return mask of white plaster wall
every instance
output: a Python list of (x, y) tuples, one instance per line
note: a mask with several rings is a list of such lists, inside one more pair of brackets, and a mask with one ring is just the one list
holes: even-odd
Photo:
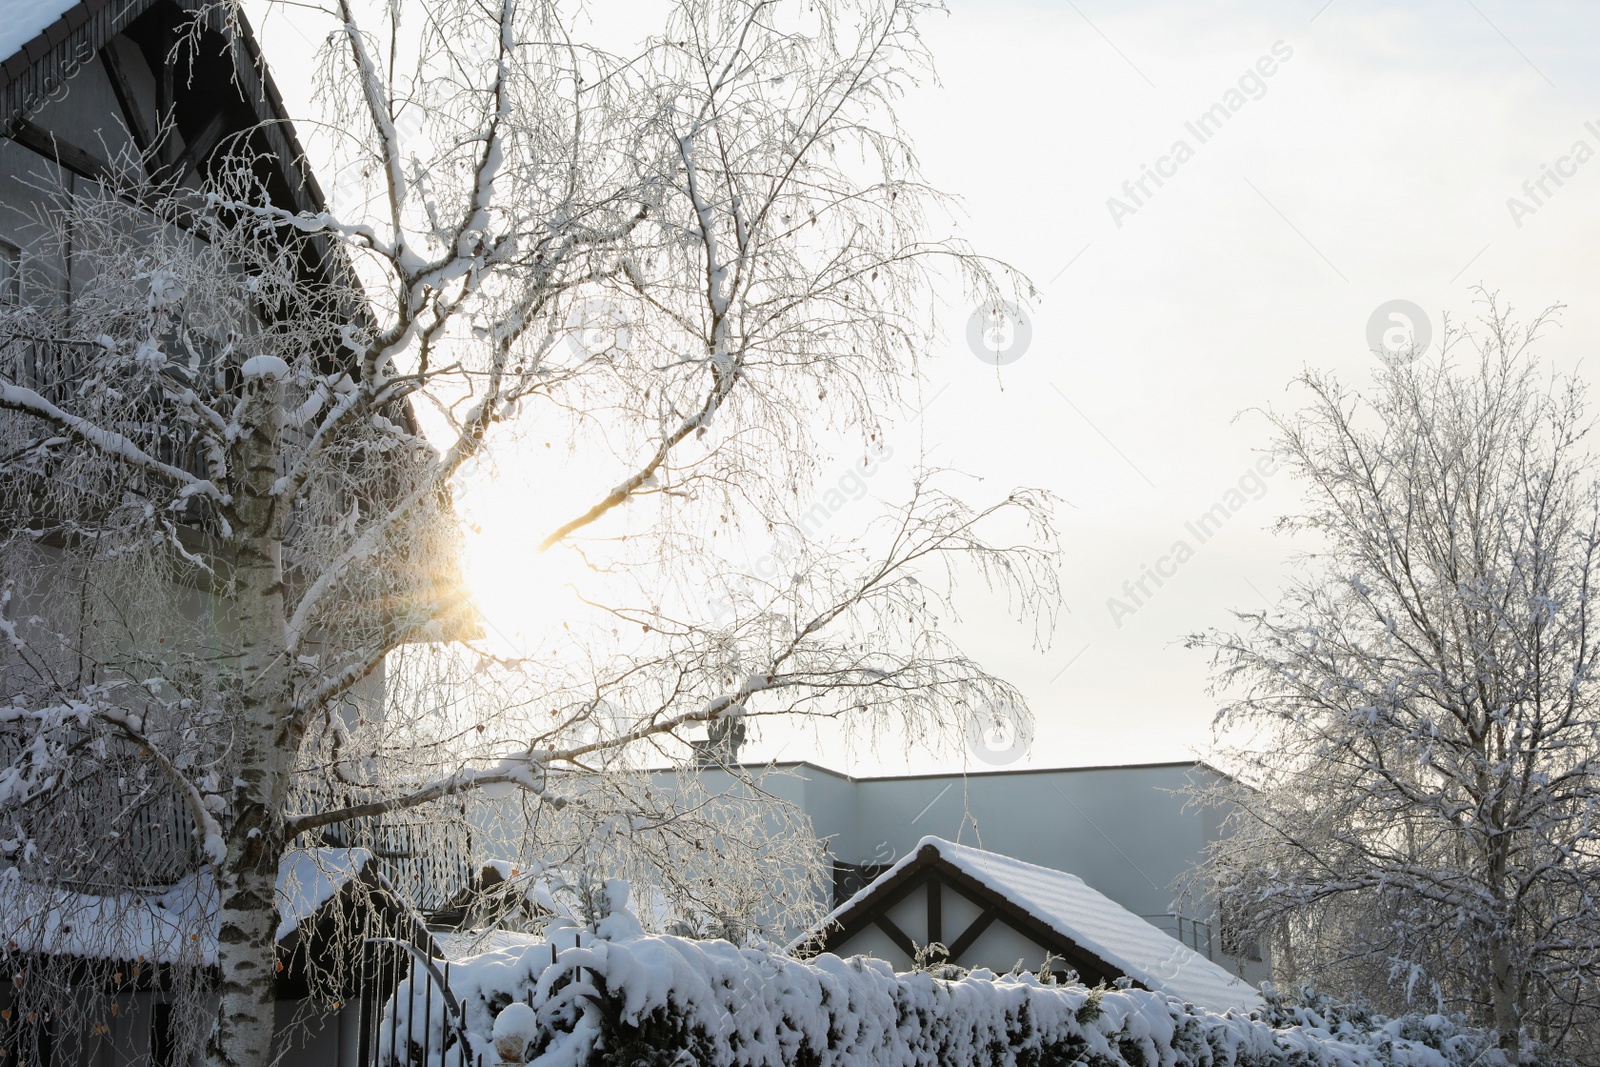
[(986, 967), (998, 973), (1008, 973), (1021, 960), (1023, 969), (1036, 972), (1043, 964), (1046, 952), (1040, 945), (998, 919), (984, 931), (959, 961), (961, 966), (969, 968)]
[(979, 906), (954, 890), (948, 885), (944, 885), (941, 895), (941, 921), (943, 940), (947, 946), (954, 941), (978, 918), (982, 911)]
[(925, 886), (917, 888), (888, 910), (888, 916), (917, 946), (924, 946), (930, 941), (927, 930), (927, 892)]

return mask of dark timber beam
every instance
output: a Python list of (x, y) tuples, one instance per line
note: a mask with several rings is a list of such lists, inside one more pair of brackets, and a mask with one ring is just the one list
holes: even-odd
[(206, 124), (193, 140), (188, 142), (182, 154), (175, 160), (173, 170), (175, 180), (181, 180), (191, 166), (203, 177), (202, 166), (208, 159), (222, 137), (226, 121), (226, 113), (220, 109), (208, 120)]
[(878, 915), (874, 924), (887, 935), (910, 959), (915, 960), (917, 953), (916, 947), (912, 940), (886, 915)]
[[(1073, 967), (1086, 982), (1112, 979), (1122, 974), (1121, 970), (1095, 955), (1038, 919), (1021, 907), (941, 857), (934, 856), (931, 865), (950, 883), (950, 887), (976, 902), (983, 902), (1004, 922), (1048, 951), (1052, 952)], [(1135, 979), (1134, 985), (1139, 988), (1146, 987)]]
[(118, 55), (113, 40), (100, 50), (99, 56), (108, 76), (126, 128), (142, 155), (147, 158), (156, 138), (137, 107), (137, 97), (133, 90), (125, 69)]
[(86, 151), (27, 120), (18, 121), (10, 136), (13, 141), (47, 159), (55, 162), (62, 168), (80, 176), (101, 183), (108, 183), (111, 177), (109, 167), (99, 159)]

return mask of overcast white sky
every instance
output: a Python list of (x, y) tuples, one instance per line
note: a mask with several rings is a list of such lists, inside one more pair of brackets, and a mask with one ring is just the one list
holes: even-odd
[[(1207, 744), (1213, 711), (1204, 657), (1181, 647), (1182, 634), (1227, 621), (1229, 607), (1258, 607), (1275, 594), (1292, 548), (1268, 529), (1297, 499), (1296, 487), (1281, 474), (1202, 546), (1183, 527), (1235, 487), (1267, 437), (1250, 408), (1295, 402), (1284, 386), (1302, 366), (1327, 367), (1360, 384), (1375, 364), (1364, 339), (1368, 316), (1388, 299), (1410, 299), (1428, 312), (1437, 334), (1442, 314), (1471, 315), (1471, 286), (1482, 283), (1525, 309), (1569, 305), (1542, 353), (1570, 368), (1600, 339), (1600, 158), (1582, 165), (1517, 226), (1506, 201), (1581, 141), (1600, 153), (1600, 7), (1582, 4), (1447, 0), (1434, 3), (1316, 2), (1147, 4), (1101, 2), (953, 3), (948, 17), (928, 20), (928, 39), (944, 77), (903, 109), (933, 182), (966, 197), (971, 240), (1026, 270), (1042, 288), (1029, 351), (998, 375), (965, 352), (959, 321), (931, 389), (950, 383), (921, 419), (938, 458), (1003, 483), (1041, 484), (1061, 493), (1069, 611), (1048, 655), (1031, 654), (1020, 632), (967, 633), (972, 649), (1027, 690), (1040, 723), (1030, 763), (1036, 766), (1178, 758)], [(1186, 129), (1280, 41), (1292, 54), (1205, 144)], [(1138, 613), (1114, 622), (1105, 602), (1184, 537), (1197, 551)], [(1195, 152), (1118, 227), (1106, 202), (1182, 138)]]
[[(965, 198), (964, 237), (1029, 273), (1041, 290), (1028, 351), (998, 373), (966, 350), (966, 307), (950, 308), (946, 344), (930, 365), (926, 409), (901, 427), (896, 457), (912, 459), (919, 440), (931, 459), (981, 476), (995, 493), (1016, 484), (1041, 485), (1061, 495), (1068, 613), (1045, 655), (974, 594), (962, 636), (973, 653), (1024, 687), (1039, 721), (1033, 750), (1019, 767), (1178, 759), (1206, 749), (1214, 707), (1202, 655), (1182, 648), (1181, 637), (1274, 596), (1292, 548), (1267, 529), (1297, 498), (1286, 475), (1273, 477), (1203, 546), (1184, 529), (1246, 476), (1268, 438), (1254, 407), (1295, 403), (1284, 387), (1303, 365), (1330, 368), (1359, 385), (1375, 364), (1364, 337), (1371, 312), (1390, 299), (1412, 300), (1427, 311), (1437, 336), (1443, 314), (1471, 316), (1473, 285), (1484, 284), (1526, 311), (1564, 302), (1562, 324), (1540, 350), (1554, 365), (1576, 367), (1600, 336), (1600, 158), (1567, 162), (1579, 140), (1600, 154), (1600, 6), (1579, 2), (1309, 0), (1165, 4), (1087, 0), (1006, 3), (952, 0), (949, 15), (928, 17), (924, 29), (943, 81), (910, 95), (901, 110), (933, 183)], [(1183, 537), (1196, 551), (1137, 613), (1113, 621), (1106, 602)], [(1167, 157), (1181, 138), (1193, 151), (1132, 213), (1115, 220), (1106, 201)], [(1266, 58), (1272, 75), (1243, 85), (1244, 104), (1204, 144), (1187, 128)], [(1506, 201), (1557, 164), (1571, 173), (1519, 221)], [(286, 76), (283, 47), (305, 47), (270, 22), (262, 35), (290, 101), (304, 81)], [(771, 738), (756, 751), (793, 758), (815, 753), (813, 741)], [(653, 26), (630, 5), (592, 5), (593, 18)], [(893, 758), (860, 769), (905, 769)]]

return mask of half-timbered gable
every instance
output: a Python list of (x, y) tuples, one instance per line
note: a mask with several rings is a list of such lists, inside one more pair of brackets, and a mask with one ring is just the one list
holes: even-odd
[(818, 928), (795, 944), (802, 953), (864, 954), (888, 960), (898, 969), (941, 961), (960, 966), (1006, 972), (1018, 967), (1035, 972), (1047, 968), (1061, 978), (1072, 972), (1089, 985), (1126, 979), (1136, 987), (1165, 992), (1202, 1007), (1218, 1011), (1259, 1005), (1259, 996), (1247, 983), (1097, 891), (1074, 875), (933, 837), (924, 837), (910, 853), (835, 910)]

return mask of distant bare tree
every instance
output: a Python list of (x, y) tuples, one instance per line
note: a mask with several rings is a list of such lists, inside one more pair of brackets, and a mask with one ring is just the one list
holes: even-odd
[(1239, 615), (1243, 629), (1195, 639), (1215, 652), (1219, 683), (1230, 695), (1220, 722), (1252, 739), (1234, 751), (1241, 779), (1208, 797), (1232, 807), (1231, 832), (1213, 849), (1208, 873), (1246, 938), (1273, 935), (1280, 976), (1391, 1005), (1433, 1002), (1498, 1029), (1501, 1047), (1515, 1058), (1521, 1039), (1589, 1057), (1600, 1008), (1600, 674), (1600, 620), (1591, 610), (1598, 579), (1597, 483), (1580, 383), (1539, 370), (1530, 349), (1546, 316), (1520, 328), (1489, 297), (1479, 332), (1450, 331), (1445, 360), (1386, 368), (1366, 398), (1346, 391), (1325, 374), (1301, 378), (1312, 399), (1300, 413), (1270, 416), (1279, 454), (1306, 487), (1307, 509), (1282, 524), (1317, 545), (1272, 611)]
[[(724, 531), (790, 529), (822, 457), (813, 430), (827, 420), (872, 441), (930, 338), (929, 272), (941, 261), (983, 294), (995, 282), (983, 260), (926, 232), (939, 198), (920, 181), (891, 109), (909, 74), (924, 65), (913, 2), (683, 2), (637, 54), (620, 58), (572, 41), (570, 11), (542, 0), (427, 5), (288, 9), (302, 28), (326, 16), (325, 92), (341, 161), (367, 177), (370, 209), (295, 215), (273, 204), (246, 158), (220, 168), (203, 196), (141, 185), (63, 195), (40, 222), (40, 243), (70, 249), (79, 277), (71, 302), (43, 298), (0, 310), (0, 569), (4, 584), (5, 761), (0, 768), (0, 822), (9, 910), (37, 970), (17, 994), (23, 1007), (48, 1004), (82, 959), (138, 947), (219, 993), (213, 1027), (202, 997), (185, 1002), (217, 1065), (263, 1064), (272, 1046), (275, 884), (284, 856), (314, 845), (358, 844), (373, 822), (413, 812), (426, 848), (451, 849), (468, 823), (459, 799), (486, 788), (520, 790), (539, 811), (592, 813), (560, 841), (580, 843), (609, 817), (630, 831), (663, 830), (633, 854), (675, 864), (685, 814), (627, 801), (641, 752), (681, 760), (693, 728), (766, 715), (838, 717), (871, 735), (893, 724), (912, 740), (952, 736), (976, 708), (1019, 698), (943, 636), (938, 611), (956, 576), (985, 575), (1046, 627), (1055, 604), (1047, 497), (1026, 490), (973, 509), (924, 478), (871, 538), (844, 552), (804, 546), (774, 579), (741, 584), (718, 615), (669, 607), (668, 591), (715, 586)], [(509, 424), (532, 425), (606, 472), (584, 506), (531, 537), (528, 550), (572, 551), (640, 593), (594, 606), (563, 646), (511, 661), (449, 643), (472, 625), (456, 584), (452, 487)], [(145, 850), (127, 835), (87, 841), (76, 811), (95, 795), (105, 815), (166, 803), (192, 828), (194, 908), (162, 911), (165, 933), (142, 942), (120, 924), (149, 903)], [(627, 343), (567, 345), (574, 309), (598, 298), (627, 321)], [(716, 883), (684, 876), (675, 892), (729, 930), (752, 914), (746, 900), (713, 900)], [(723, 886), (748, 897), (755, 875), (743, 869)], [(1043, 545), (1010, 541), (1030, 525)]]

